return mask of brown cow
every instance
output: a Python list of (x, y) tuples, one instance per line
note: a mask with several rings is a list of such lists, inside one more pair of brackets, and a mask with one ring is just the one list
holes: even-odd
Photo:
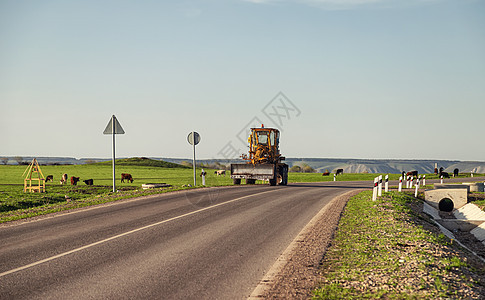
[(121, 176), (121, 181), (123, 184), (124, 180), (130, 181), (131, 183), (135, 180), (132, 177), (132, 175), (127, 173), (122, 173)]
[(45, 180), (45, 182), (53, 181), (53, 175), (48, 175)]
[(80, 179), (80, 177), (76, 177), (72, 176), (71, 179), (71, 185), (77, 185), (77, 183)]
[(68, 175), (65, 173), (64, 173), (61, 178), (60, 183), (61, 184), (66, 184), (68, 179)]
[(449, 173), (447, 172), (442, 171), (440, 174), (440, 177), (443, 176), (443, 178), (450, 178)]
[(414, 171), (407, 172), (407, 174), (405, 175), (409, 176), (418, 177), (418, 171), (414, 170)]
[(83, 182), (87, 185), (93, 185), (93, 179), (89, 179), (87, 180), (83, 180)]

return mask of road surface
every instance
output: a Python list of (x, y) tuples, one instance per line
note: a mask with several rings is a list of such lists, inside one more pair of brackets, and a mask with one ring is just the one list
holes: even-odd
[(265, 185), (211, 188), (170, 193), (123, 201), (46, 217), (28, 222), (7, 224), (0, 227), (0, 299), (182, 299), (243, 299), (249, 296), (260, 280), (295, 237), (317, 212), (335, 197), (352, 190), (373, 187), (371, 182), (327, 182), (294, 184), (273, 187)]

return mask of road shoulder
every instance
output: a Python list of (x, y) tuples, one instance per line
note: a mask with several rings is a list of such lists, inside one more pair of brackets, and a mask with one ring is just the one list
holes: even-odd
[(346, 204), (351, 197), (361, 192), (363, 190), (354, 190), (341, 195), (335, 198), (318, 212), (315, 216), (303, 229), (280, 256), (275, 263), (253, 291), (248, 299), (274, 298), (289, 299), (307, 299), (312, 296), (312, 292), (319, 280), (319, 266), (324, 253), (330, 245), (337, 227), (341, 215)]

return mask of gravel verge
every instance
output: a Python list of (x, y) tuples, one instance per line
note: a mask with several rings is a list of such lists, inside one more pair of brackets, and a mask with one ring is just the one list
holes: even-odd
[(322, 258), (327, 249), (330, 245), (343, 210), (349, 198), (359, 193), (360, 189), (337, 197), (314, 218), (300, 233), (290, 247), (288, 257), (278, 259), (285, 262), (283, 266), (278, 267), (277, 274), (264, 279), (262, 283), (265, 287), (257, 293), (253, 293), (251, 299), (257, 298), (272, 299), (307, 299), (312, 296), (312, 292), (319, 282), (321, 276), (319, 270)]

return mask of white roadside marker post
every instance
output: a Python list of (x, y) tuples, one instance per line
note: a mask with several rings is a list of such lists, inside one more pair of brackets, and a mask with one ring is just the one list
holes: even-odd
[(401, 176), (400, 175), (399, 181), (398, 192), (401, 192), (402, 190), (402, 181), (403, 177)]
[(418, 178), (416, 182), (415, 191), (415, 197), (417, 197), (420, 184), (420, 179)]
[(443, 175), (441, 175), (440, 178), (440, 183), (443, 184)]
[(412, 189), (414, 185), (413, 181), (414, 183), (414, 176), (411, 176), (410, 183), (410, 184), (409, 188)]
[(390, 191), (388, 189), (388, 185), (389, 175), (386, 175), (385, 178), (385, 192), (386, 192)]
[(335, 183), (336, 179), (336, 174), (334, 174), (334, 178), (333, 180)]
[(382, 196), (382, 175), (379, 175), (378, 180), (379, 181), (378, 184), (378, 196)]
[(426, 184), (426, 175), (423, 175), (423, 186), (427, 185)]
[(409, 180), (410, 176), (406, 176), (406, 189), (409, 188)]
[(376, 201), (377, 195), (378, 181), (378, 177), (375, 177), (374, 180), (374, 184), (373, 191), (372, 200), (375, 201)]

